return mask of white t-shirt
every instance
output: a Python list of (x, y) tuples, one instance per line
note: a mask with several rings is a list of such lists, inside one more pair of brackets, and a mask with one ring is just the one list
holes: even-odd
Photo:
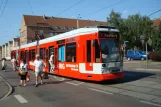
[(44, 65), (43, 60), (38, 59), (40, 60), (35, 60), (34, 63), (35, 68), (35, 72), (42, 72), (43, 71), (43, 67)]
[[(28, 65), (23, 63), (20, 64), (20, 69), (25, 72), (28, 72)], [(24, 69), (24, 70), (21, 69), (25, 68)]]
[(53, 59), (54, 55), (52, 55), (51, 54), (50, 59), (49, 61), (53, 62)]

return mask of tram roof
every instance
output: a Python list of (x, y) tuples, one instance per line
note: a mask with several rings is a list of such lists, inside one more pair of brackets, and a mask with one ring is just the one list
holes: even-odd
[[(108, 31), (119, 32), (119, 30), (114, 27), (110, 26), (90, 26), (82, 28), (81, 28), (69, 31), (70, 32), (64, 32), (66, 33), (59, 34), (55, 36), (47, 38), (44, 39), (39, 41), (40, 46), (42, 44), (51, 42), (60, 40), (72, 37), (75, 37), (79, 35), (80, 36), (85, 34), (96, 33), (94, 32), (104, 31)], [(35, 42), (37, 41), (30, 43), (20, 46), (20, 48), (25, 48), (31, 47), (32, 46), (36, 46), (37, 43)], [(19, 47), (15, 47), (17, 48), (13, 48), (12, 50), (16, 50), (19, 49)]]

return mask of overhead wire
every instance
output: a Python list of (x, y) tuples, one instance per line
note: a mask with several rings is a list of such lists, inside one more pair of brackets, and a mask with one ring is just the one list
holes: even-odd
[(83, 17), (87, 17), (93, 14), (105, 9), (118, 4), (124, 1), (125, 1), (127, 0), (122, 0), (120, 1), (115, 3), (108, 6), (102, 8), (93, 12), (92, 12), (85, 16)]
[(3, 4), (3, 0), (1, 0), (0, 9), (0, 11)]
[(160, 11), (161, 11), (161, 9), (158, 10), (148, 15), (148, 17), (151, 16), (156, 13)]
[(6, 0), (6, 2), (4, 8), (3, 7), (2, 12), (0, 16), (1, 18), (3, 14), (5, 9), (8, 2), (8, 0)]
[(28, 1), (32, 14), (34, 15), (34, 13), (32, 7), (32, 6), (29, 0)]
[(61, 12), (56, 15), (57, 16), (58, 16), (71, 8), (79, 4), (85, 0), (80, 0), (80, 1), (72, 5)]

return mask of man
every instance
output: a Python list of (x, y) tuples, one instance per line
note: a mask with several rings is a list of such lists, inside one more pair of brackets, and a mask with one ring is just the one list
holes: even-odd
[(52, 53), (49, 60), (50, 68), (50, 73), (53, 73), (54, 69), (54, 63), (53, 59), (54, 57), (54, 53), (52, 51)]
[(11, 61), (13, 67), (13, 71), (15, 71), (16, 73), (17, 69), (17, 62), (14, 56), (13, 57)]
[(43, 83), (43, 75), (42, 77), (43, 71), (43, 67), (45, 67), (45, 65), (43, 61), (44, 60), (41, 60), (39, 55), (37, 53), (36, 58), (36, 60), (34, 62), (35, 70), (36, 82), (35, 87), (39, 86), (38, 85), (38, 77), (40, 77), (41, 81), (41, 86)]

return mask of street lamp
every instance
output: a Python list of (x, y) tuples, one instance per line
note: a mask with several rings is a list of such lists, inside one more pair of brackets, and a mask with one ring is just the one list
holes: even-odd
[(77, 18), (77, 30), (79, 27), (79, 18), (81, 18), (80, 15), (80, 13)]
[(143, 34), (142, 36), (141, 34), (140, 39), (142, 42), (142, 44), (146, 43), (146, 69), (148, 66), (148, 62), (147, 57), (148, 59), (147, 48), (147, 44), (148, 42)]
[(130, 41), (124, 41), (123, 48), (124, 46), (124, 56), (125, 58), (126, 48), (126, 43)]

